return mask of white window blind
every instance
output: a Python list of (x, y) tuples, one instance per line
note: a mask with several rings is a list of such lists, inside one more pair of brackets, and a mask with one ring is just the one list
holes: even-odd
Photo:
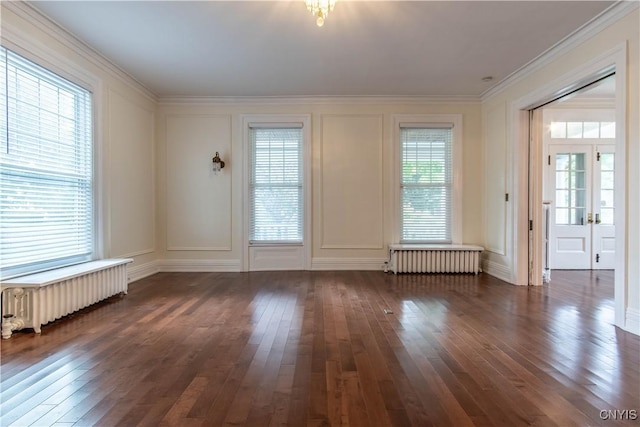
[(90, 260), (94, 250), (91, 93), (9, 50), (2, 47), (0, 53), (0, 252), (2, 278)]
[(271, 127), (250, 127), (250, 172), (249, 195), (250, 222), (249, 226), (250, 243), (303, 243), (303, 181), (302, 158), (302, 129), (298, 127), (277, 128)]
[(451, 125), (437, 124), (431, 127), (425, 124), (422, 128), (411, 125), (400, 128), (401, 150), (401, 242), (410, 243), (451, 243), (452, 237), (453, 161), (453, 130)]

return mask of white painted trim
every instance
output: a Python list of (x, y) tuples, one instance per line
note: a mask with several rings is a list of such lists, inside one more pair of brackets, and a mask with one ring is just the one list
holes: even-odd
[[(528, 189), (529, 202), (529, 218), (533, 220), (534, 225), (534, 231), (529, 232), (528, 241), (529, 247), (539, 249), (539, 254), (542, 254), (543, 238), (542, 230), (543, 218), (543, 198), (544, 180), (543, 155), (544, 139), (543, 118), (542, 110), (534, 110), (528, 119), (533, 122), (530, 126), (529, 133), (530, 146), (529, 153), (529, 166), (530, 170), (529, 174), (533, 176), (540, 176), (541, 180), (530, 180)], [(528, 259), (529, 264), (528, 273), (528, 285), (541, 286), (543, 283), (543, 264), (542, 256), (532, 256), (533, 251), (529, 248)]]
[(511, 270), (507, 267), (501, 264), (495, 262), (488, 259), (481, 260), (482, 270), (485, 273), (508, 283), (510, 282)]
[(627, 46), (625, 42), (613, 56), (612, 60), (615, 64), (616, 72), (616, 89), (615, 112), (616, 128), (615, 151), (616, 159), (620, 159), (620, 165), (615, 167), (614, 177), (615, 181), (614, 203), (616, 207), (614, 218), (616, 238), (615, 255), (614, 296), (616, 326), (622, 326), (624, 321), (624, 311), (628, 304), (628, 282), (627, 250), (629, 238), (626, 225), (628, 205), (626, 196), (627, 164), (631, 163), (627, 159), (627, 72)]
[(93, 114), (93, 138), (94, 184), (93, 182), (94, 198), (95, 256), (101, 259), (111, 255), (110, 208), (109, 204), (111, 199), (106, 197), (109, 193), (109, 181), (105, 176), (105, 164), (108, 159), (105, 159), (104, 134), (103, 129), (105, 121), (105, 116), (103, 109), (105, 94), (102, 80), (97, 79), (93, 88), (92, 104)]
[(391, 212), (391, 219), (393, 226), (391, 237), (393, 242), (400, 242), (400, 194), (401, 170), (400, 164), (401, 160), (400, 123), (405, 122), (421, 124), (427, 126), (431, 123), (453, 123), (453, 179), (452, 216), (452, 244), (461, 244), (463, 235), (462, 221), (463, 203), (463, 190), (462, 186), (464, 165), (463, 164), (463, 148), (464, 144), (463, 125), (463, 114), (393, 114), (392, 144), (393, 148), (393, 175), (392, 179), (393, 185), (392, 195), (393, 205)]
[(200, 106), (241, 105), (254, 104), (265, 105), (369, 105), (382, 104), (386, 105), (395, 104), (407, 105), (434, 104), (480, 104), (480, 97), (474, 96), (302, 96), (298, 97), (292, 96), (247, 96), (227, 97), (205, 96), (177, 97), (168, 96), (158, 98), (158, 104), (163, 106), (178, 105), (196, 105)]
[(312, 174), (312, 141), (311, 114), (241, 114), (243, 162), (242, 167), (242, 201), (243, 223), (241, 236), (242, 248), (241, 267), (243, 271), (249, 271), (249, 182), (248, 178), (249, 168), (249, 135), (251, 123), (302, 123), (303, 147), (303, 191), (304, 197), (303, 252), (303, 269), (308, 271), (311, 267), (312, 228), (312, 193), (311, 188)]
[(241, 272), (242, 270), (240, 260), (236, 259), (224, 260), (210, 260), (188, 259), (166, 259), (158, 261), (160, 272)]
[(127, 269), (128, 282), (131, 283), (136, 281), (147, 277), (160, 272), (159, 261), (155, 260), (150, 262), (138, 265), (133, 266), (129, 266)]
[(632, 307), (628, 308), (626, 313), (625, 330), (636, 335), (640, 335), (640, 310)]
[(575, 48), (606, 28), (623, 18), (637, 9), (640, 3), (637, 1), (618, 1), (591, 20), (515, 71), (495, 85), (484, 92), (479, 96), (483, 103), (518, 83), (559, 58), (565, 55)]
[(384, 258), (341, 258), (336, 257), (332, 258), (326, 257), (316, 257), (312, 259), (312, 270), (349, 270), (362, 271), (366, 270), (371, 271), (382, 271), (388, 259)]
[[(520, 284), (528, 284), (528, 188), (527, 184), (528, 164), (528, 131), (529, 123), (528, 110), (569, 92), (596, 79), (607, 71), (616, 71), (616, 157), (621, 160), (616, 165), (615, 178), (616, 182), (615, 205), (618, 207), (615, 212), (616, 235), (615, 296), (615, 324), (623, 329), (625, 324), (625, 309), (627, 305), (627, 258), (626, 249), (627, 245), (626, 224), (627, 207), (626, 198), (626, 139), (627, 43), (624, 42), (555, 80), (512, 102), (509, 106), (509, 142), (508, 147), (513, 171), (507, 173), (507, 180), (513, 190), (509, 191), (514, 197), (509, 225), (511, 233), (510, 264), (512, 268), (511, 283)], [(537, 183), (542, 183), (542, 172), (540, 168), (535, 178)], [(541, 257), (542, 247), (533, 247), (534, 253)], [(534, 229), (541, 224), (534, 224)]]
[[(157, 102), (157, 96), (131, 75), (116, 65), (93, 48), (82, 41), (71, 32), (52, 20), (48, 17), (36, 7), (29, 3), (22, 1), (7, 1), (2, 3), (2, 7), (7, 9), (43, 30), (47, 34), (71, 50), (81, 55), (98, 68), (106, 71), (111, 75), (129, 86), (143, 96), (154, 102)], [(5, 39), (8, 25), (3, 20), (2, 27), (2, 38)]]

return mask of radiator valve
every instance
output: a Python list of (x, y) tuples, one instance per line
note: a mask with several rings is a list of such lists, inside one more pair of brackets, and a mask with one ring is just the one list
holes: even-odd
[(7, 314), (3, 316), (1, 332), (2, 339), (7, 339), (11, 338), (13, 330), (20, 329), (24, 328), (24, 321), (15, 317), (15, 315), (11, 314)]

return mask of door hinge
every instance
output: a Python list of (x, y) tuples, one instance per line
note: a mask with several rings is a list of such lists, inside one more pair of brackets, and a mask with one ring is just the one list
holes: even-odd
[(508, 202), (509, 200), (509, 193), (505, 193), (505, 202)]
[(601, 153), (599, 152), (597, 152), (596, 156), (596, 160), (599, 161), (600, 161), (601, 157)]
[(548, 165), (551, 165), (551, 157), (549, 154), (548, 159)]
[(599, 253), (598, 255), (597, 253), (595, 259), (597, 264), (598, 262), (599, 264), (600, 257)]
[(533, 220), (529, 220), (529, 231), (533, 231)]

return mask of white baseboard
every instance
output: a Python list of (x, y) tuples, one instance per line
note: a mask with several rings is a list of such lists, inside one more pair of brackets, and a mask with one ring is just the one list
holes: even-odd
[(128, 282), (130, 283), (144, 278), (160, 272), (158, 261), (152, 261), (147, 263), (139, 265), (133, 266), (129, 266), (127, 269)]
[(377, 270), (382, 271), (384, 268), (384, 263), (388, 261), (386, 258), (313, 258), (311, 269), (314, 270)]
[[(128, 268), (129, 281), (132, 282), (159, 272), (242, 272), (240, 260), (210, 260), (188, 259), (166, 259), (151, 262), (137, 266)], [(386, 258), (313, 258), (311, 270), (364, 270), (383, 271)]]
[(511, 278), (511, 271), (505, 266), (484, 258), (481, 262), (482, 266), (482, 271), (485, 273), (495, 277), (508, 283), (511, 283), (510, 276)]
[(174, 259), (172, 260), (160, 260), (160, 271), (163, 272), (242, 272), (240, 260), (205, 260), (183, 259)]
[(626, 311), (625, 330), (636, 335), (640, 335), (640, 310), (636, 308), (628, 308)]

